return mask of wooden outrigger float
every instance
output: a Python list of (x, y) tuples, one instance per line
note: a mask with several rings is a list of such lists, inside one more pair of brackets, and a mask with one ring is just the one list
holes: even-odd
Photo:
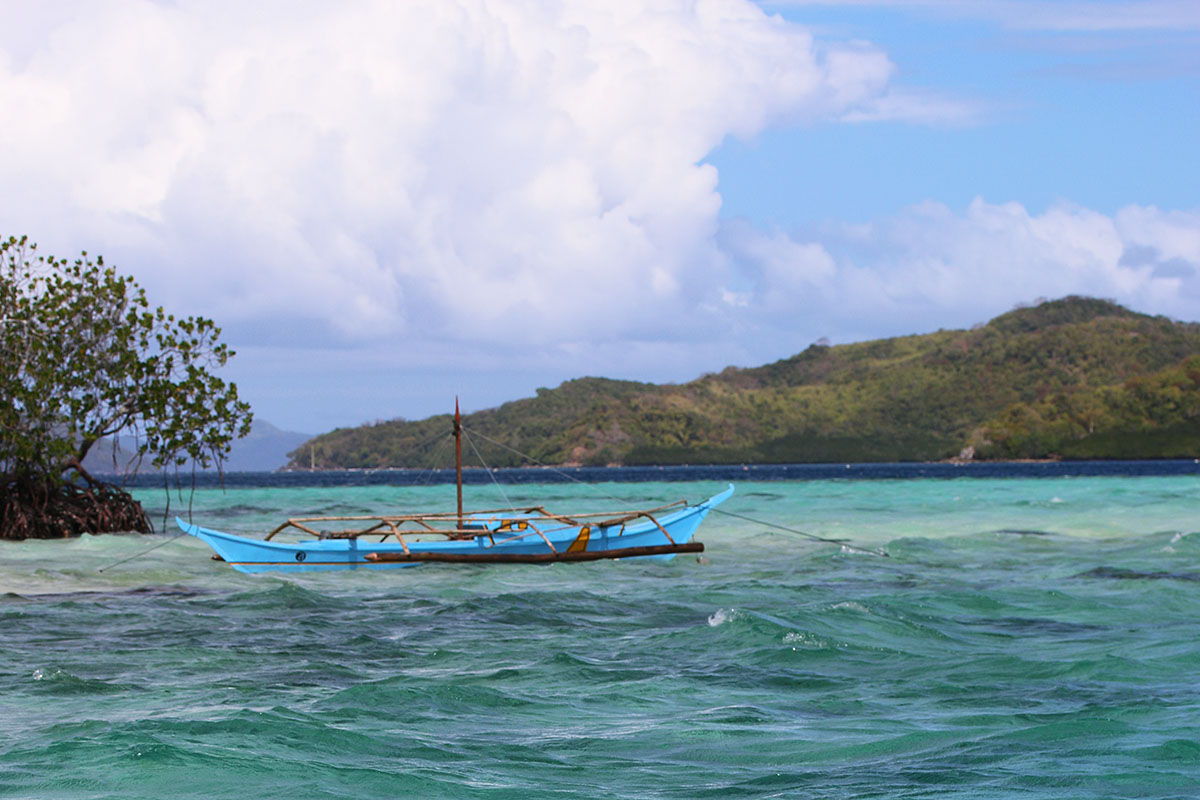
[[(306, 517), (290, 518), (259, 540), (208, 529), (177, 519), (180, 529), (210, 544), (217, 557), (242, 572), (397, 568), (428, 562), (457, 563), (548, 563), (627, 558), (668, 559), (679, 553), (703, 552), (704, 545), (691, 539), (708, 512), (733, 494), (733, 486), (700, 503), (690, 504), (682, 500), (650, 509), (566, 514), (554, 513), (540, 506), (465, 512), (462, 505), (461, 418), (456, 402), (455, 420), (457, 509), (455, 513)], [(312, 537), (301, 541), (274, 541), (281, 533)]]

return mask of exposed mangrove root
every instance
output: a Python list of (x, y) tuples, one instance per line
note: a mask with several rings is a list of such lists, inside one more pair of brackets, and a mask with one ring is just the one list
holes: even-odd
[(125, 532), (152, 533), (151, 523), (140, 503), (119, 487), (93, 480), (82, 485), (50, 479), (13, 477), (0, 481), (0, 539), (18, 540), (32, 538), (65, 538), (90, 533)]

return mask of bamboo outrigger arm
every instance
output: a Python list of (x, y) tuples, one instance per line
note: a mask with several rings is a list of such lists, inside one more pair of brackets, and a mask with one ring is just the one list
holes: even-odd
[(372, 563), (411, 562), (492, 563), (520, 563), (539, 564), (561, 562), (586, 561), (684, 553), (704, 552), (704, 545), (698, 541), (679, 544), (632, 547), (595, 551), (557, 551), (546, 553), (454, 553), (432, 552), (390, 553), (368, 553), (364, 558)]

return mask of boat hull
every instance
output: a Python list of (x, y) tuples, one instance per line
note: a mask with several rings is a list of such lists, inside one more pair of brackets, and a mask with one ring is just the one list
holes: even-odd
[(695, 552), (695, 545), (684, 549), (709, 511), (733, 494), (733, 486), (697, 505), (686, 506), (655, 520), (640, 520), (635, 524), (606, 527), (598, 525), (572, 526), (567, 524), (542, 533), (502, 534), (494, 530), (465, 540), (434, 539), (422, 541), (364, 541), (366, 537), (342, 539), (318, 539), (302, 542), (279, 542), (253, 539), (197, 526), (177, 518), (176, 522), (184, 532), (203, 540), (224, 561), (239, 571), (251, 573), (268, 571), (299, 572), (339, 570), (384, 570), (414, 566), (425, 561), (503, 563), (535, 563), (632, 557), (669, 560), (678, 552)]

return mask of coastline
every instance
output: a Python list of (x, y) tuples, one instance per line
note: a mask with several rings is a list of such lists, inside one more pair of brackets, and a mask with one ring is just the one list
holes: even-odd
[[(705, 464), (641, 466), (549, 466), (489, 468), (463, 467), (464, 484), (602, 483), (732, 481), (895, 480), (916, 479), (1117, 476), (1122, 477), (1200, 475), (1200, 460), (1186, 459), (1064, 460), (891, 462), (768, 464)], [(374, 468), (354, 468), (333, 470), (279, 470), (267, 472), (187, 472), (164, 476), (171, 487), (221, 488), (287, 486), (382, 485), (409, 486), (453, 484), (454, 469)], [(105, 476), (128, 488), (160, 488), (165, 484), (162, 472), (133, 475)]]

